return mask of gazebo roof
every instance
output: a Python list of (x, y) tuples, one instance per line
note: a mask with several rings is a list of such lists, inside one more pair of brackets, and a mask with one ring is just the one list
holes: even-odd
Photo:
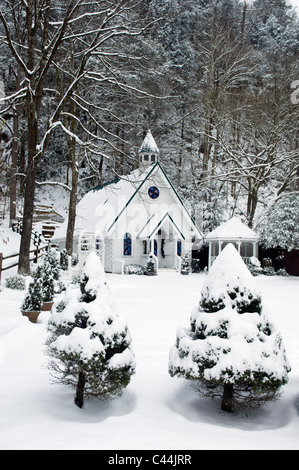
[(241, 221), (238, 217), (233, 217), (222, 224), (207, 235), (206, 238), (207, 241), (214, 241), (218, 240), (229, 241), (240, 240), (251, 241), (255, 241), (259, 238), (257, 234), (251, 229), (243, 223)]

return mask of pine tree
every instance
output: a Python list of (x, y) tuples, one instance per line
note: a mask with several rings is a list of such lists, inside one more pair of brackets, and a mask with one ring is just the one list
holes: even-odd
[(54, 278), (53, 274), (52, 267), (49, 262), (45, 262), (43, 266), (42, 279), (43, 299), (44, 302), (52, 302), (54, 297)]
[(68, 256), (67, 251), (68, 250), (64, 249), (60, 252), (60, 257), (59, 261), (60, 263), (60, 267), (63, 271), (67, 271), (68, 269)]
[(21, 310), (29, 312), (40, 312), (43, 302), (43, 298), (42, 294), (43, 292), (42, 283), (42, 279), (40, 278), (35, 278), (29, 285), (29, 287), (21, 306)]
[(213, 397), (222, 397), (221, 409), (225, 411), (233, 411), (234, 407), (248, 406), (257, 407), (268, 401), (276, 398), (282, 385), (287, 384), (290, 369), (280, 334), (276, 331), (263, 312), (261, 296), (257, 289), (253, 278), (234, 246), (229, 243), (214, 262), (210, 270), (201, 292), (200, 306), (191, 313), (190, 328), (178, 328), (176, 344), (170, 349), (169, 372), (171, 376), (184, 377), (193, 381), (202, 395)]
[(299, 248), (299, 192), (297, 191), (291, 192), (283, 193), (269, 209), (264, 222), (260, 228), (260, 235), (262, 244), (267, 248), (280, 247), (289, 251)]
[(92, 252), (87, 256), (80, 281), (80, 287), (70, 286), (54, 306), (49, 322), (48, 354), (51, 358), (49, 366), (55, 382), (69, 385), (76, 389), (75, 402), (82, 409), (84, 397), (112, 398), (120, 395), (124, 387), (129, 384), (131, 376), (135, 371), (135, 361), (131, 346), (131, 337), (126, 323), (115, 311), (111, 295), (100, 260), (96, 254)]
[(190, 272), (190, 262), (189, 255), (187, 252), (182, 259), (181, 264), (181, 273), (185, 274), (189, 274)]
[(60, 272), (59, 274), (60, 266), (58, 258), (58, 254), (55, 249), (49, 249), (44, 256), (43, 262), (45, 263), (43, 264), (49, 263), (50, 266), (52, 271), (52, 274), (54, 278), (54, 280), (58, 280), (59, 278)]
[(146, 273), (149, 274), (155, 274), (155, 265), (154, 260), (152, 255), (149, 255), (146, 261), (145, 270)]

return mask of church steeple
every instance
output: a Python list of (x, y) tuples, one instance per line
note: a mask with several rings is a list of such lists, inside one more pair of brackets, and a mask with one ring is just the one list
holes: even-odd
[(149, 165), (157, 162), (158, 160), (159, 154), (159, 150), (150, 130), (148, 130), (146, 136), (143, 141), (138, 153), (139, 157), (139, 162), (144, 165)]

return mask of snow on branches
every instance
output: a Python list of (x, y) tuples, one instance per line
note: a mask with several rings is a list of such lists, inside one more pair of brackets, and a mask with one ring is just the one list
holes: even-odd
[(125, 321), (116, 313), (110, 290), (106, 282), (105, 274), (99, 258), (93, 251), (88, 255), (80, 280), (80, 285), (70, 285), (64, 294), (54, 305), (52, 314), (49, 320), (49, 326), (48, 353), (51, 358), (50, 367), (55, 382), (66, 384), (76, 388), (75, 402), (79, 407), (83, 406), (83, 397), (111, 398), (121, 394), (123, 388), (127, 386), (131, 376), (135, 371), (135, 360), (131, 345), (131, 337)]
[(231, 412), (234, 406), (258, 406), (276, 397), (281, 386), (288, 382), (287, 374), (290, 370), (281, 337), (267, 318), (263, 311), (261, 297), (253, 278), (237, 251), (232, 244), (228, 244), (214, 262), (201, 292), (200, 305), (192, 311), (189, 328), (178, 328), (176, 343), (170, 350), (169, 371), (171, 376), (185, 377), (195, 382), (203, 396), (222, 396), (222, 409)]

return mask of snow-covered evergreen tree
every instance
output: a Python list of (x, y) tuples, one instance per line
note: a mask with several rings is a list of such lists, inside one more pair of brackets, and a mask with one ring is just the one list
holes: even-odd
[(131, 345), (131, 337), (125, 321), (116, 313), (110, 290), (106, 282), (105, 274), (99, 258), (93, 251), (87, 256), (80, 281), (80, 287), (71, 285), (62, 296), (54, 305), (53, 312), (50, 318), (48, 327), (50, 334), (48, 340), (48, 353), (51, 358), (49, 366), (55, 382), (62, 383), (76, 388), (75, 402), (79, 408), (83, 406), (84, 397), (112, 398), (121, 394), (123, 388), (127, 386), (130, 381), (131, 376), (135, 371), (135, 360)]
[(60, 256), (59, 260), (60, 264), (60, 268), (64, 271), (67, 271), (68, 269), (68, 255), (66, 249), (64, 249), (60, 252)]
[(185, 274), (189, 274), (190, 272), (190, 260), (189, 255), (190, 254), (186, 253), (185, 254), (181, 261), (181, 273)]
[(52, 302), (54, 297), (54, 285), (55, 287), (54, 277), (52, 269), (52, 267), (49, 262), (45, 262), (42, 268), (42, 281), (43, 297), (43, 301), (46, 302)]
[(269, 210), (266, 218), (261, 228), (261, 234), (260, 232), (261, 241), (266, 248), (280, 247), (288, 250), (299, 249), (299, 194), (298, 190), (293, 192), (288, 192), (281, 195)]
[(145, 269), (146, 274), (153, 273), (151, 274), (155, 274), (155, 263), (152, 255), (149, 255), (146, 261), (145, 268)]
[(44, 264), (49, 263), (51, 267), (53, 276), (55, 280), (59, 280), (60, 271), (59, 273), (60, 267), (59, 256), (57, 251), (55, 249), (51, 248), (45, 253), (43, 260)]
[(170, 349), (169, 372), (171, 376), (183, 377), (195, 381), (201, 394), (205, 396), (222, 397), (221, 409), (232, 412), (234, 406), (259, 406), (265, 402), (276, 398), (280, 389), (288, 380), (289, 366), (280, 334), (269, 321), (263, 311), (261, 299), (253, 278), (233, 244), (228, 244), (213, 263), (201, 292), (200, 305), (193, 310), (190, 321), (190, 328), (178, 328), (176, 344)]
[(43, 294), (42, 279), (40, 278), (35, 278), (29, 285), (28, 290), (22, 303), (21, 308), (22, 311), (33, 312), (40, 312), (43, 302), (43, 297), (42, 292)]

